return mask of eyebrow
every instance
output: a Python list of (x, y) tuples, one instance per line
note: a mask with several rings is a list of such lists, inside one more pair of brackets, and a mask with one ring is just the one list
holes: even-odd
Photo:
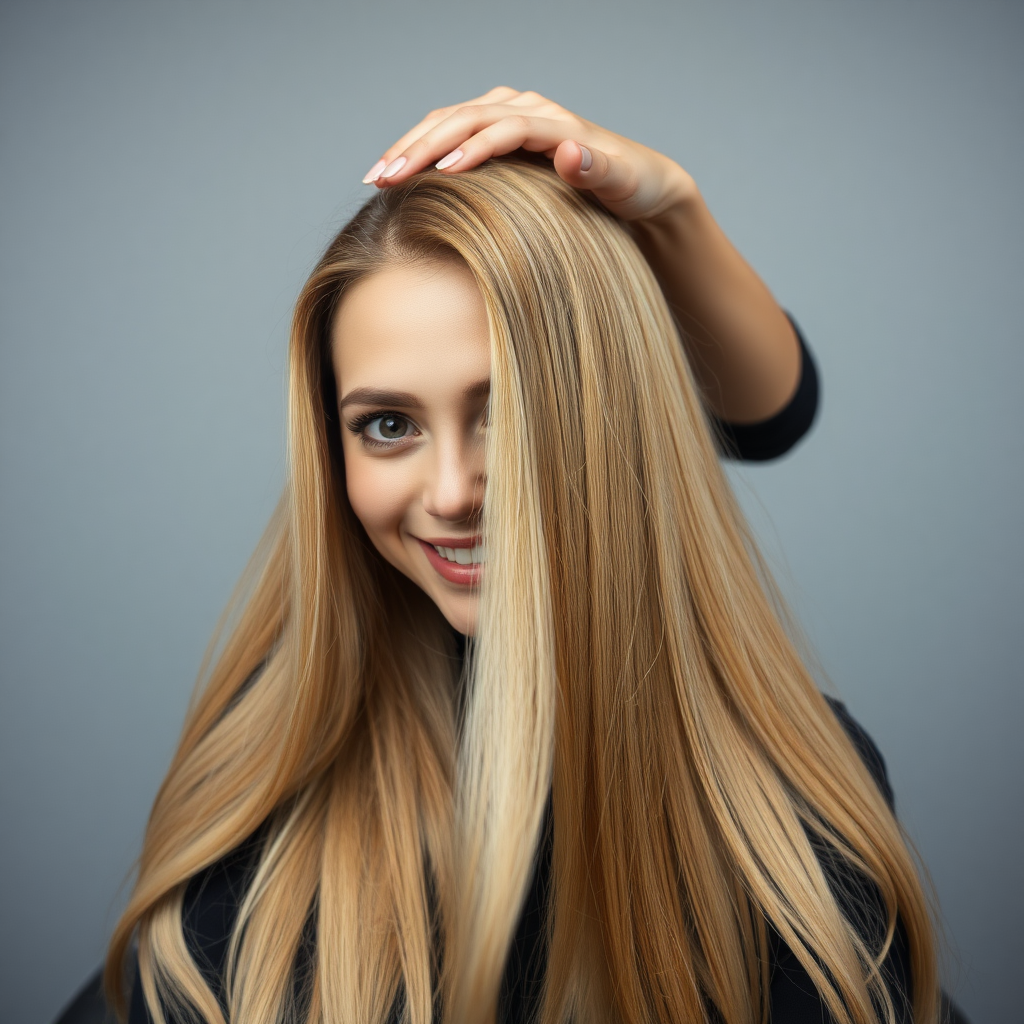
[[(417, 396), (409, 392), (382, 389), (371, 387), (358, 387), (347, 393), (339, 402), (339, 410), (343, 410), (348, 406), (356, 404), (382, 406), (390, 406), (413, 409), (420, 409), (424, 406)], [(466, 387), (463, 391), (463, 398), (470, 399), (485, 397), (490, 393), (490, 378), (484, 378)]]

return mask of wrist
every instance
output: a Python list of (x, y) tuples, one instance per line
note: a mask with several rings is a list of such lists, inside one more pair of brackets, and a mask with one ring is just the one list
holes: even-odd
[(665, 190), (663, 201), (647, 215), (630, 223), (631, 233), (649, 260), (657, 269), (662, 259), (671, 257), (672, 262), (684, 261), (694, 252), (706, 247), (714, 222), (694, 179), (680, 167), (670, 187)]

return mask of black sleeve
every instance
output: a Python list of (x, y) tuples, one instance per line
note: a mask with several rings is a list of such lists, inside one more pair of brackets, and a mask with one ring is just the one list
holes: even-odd
[(764, 461), (776, 458), (791, 450), (811, 428), (818, 409), (820, 393), (819, 379), (815, 363), (798, 326), (791, 316), (787, 313), (799, 343), (801, 358), (801, 371), (796, 391), (786, 406), (767, 420), (746, 424), (735, 424), (712, 416), (712, 427), (723, 455), (729, 458), (745, 461)]
[[(770, 992), (770, 1021), (774, 1024), (829, 1024), (833, 1021), (807, 972), (777, 933), (772, 930), (770, 938), (771, 971)], [(879, 948), (886, 918), (885, 907), (877, 888), (824, 848), (820, 841), (811, 841), (843, 913), (870, 946)], [(898, 917), (894, 938), (881, 968), (893, 1005), (897, 1024), (912, 1024), (910, 954), (908, 939), (902, 920)], [(831, 698), (826, 698), (889, 805), (893, 808), (893, 794), (882, 755), (868, 734), (850, 715), (844, 704)]]

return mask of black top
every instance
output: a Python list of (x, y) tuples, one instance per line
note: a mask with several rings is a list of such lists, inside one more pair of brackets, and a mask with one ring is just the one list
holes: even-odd
[[(223, 980), (230, 934), (242, 899), (258, 859), (262, 834), (258, 834), (190, 881), (184, 900), (183, 921), (186, 943), (196, 963), (220, 1001), (224, 1004)], [(534, 874), (513, 942), (502, 986), (499, 1019), (505, 1024), (526, 1024), (538, 1009), (545, 958), (544, 914), (550, 882), (551, 858), (550, 808), (544, 841), (539, 848)], [(807, 972), (777, 934), (770, 934), (770, 1020), (776, 1024), (824, 1024), (831, 1019)], [(880, 895), (872, 885), (843, 869), (823, 849), (818, 852), (831, 885), (845, 913), (872, 946), (877, 942), (879, 924), (886, 918)], [(911, 1023), (909, 949), (901, 922), (883, 967), (899, 1024)], [(883, 759), (876, 746), (839, 701), (828, 701), (889, 804), (893, 798)], [(128, 1024), (151, 1024), (137, 969)], [(300, 959), (308, 962), (312, 938), (300, 949)], [(391, 1020), (398, 1021), (397, 1004)]]

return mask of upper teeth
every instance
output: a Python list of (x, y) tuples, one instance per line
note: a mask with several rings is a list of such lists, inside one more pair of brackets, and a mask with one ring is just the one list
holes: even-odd
[(471, 548), (452, 548), (434, 545), (436, 552), (449, 561), (464, 565), (469, 564), (478, 564), (485, 562), (485, 554), (483, 545), (478, 545)]

